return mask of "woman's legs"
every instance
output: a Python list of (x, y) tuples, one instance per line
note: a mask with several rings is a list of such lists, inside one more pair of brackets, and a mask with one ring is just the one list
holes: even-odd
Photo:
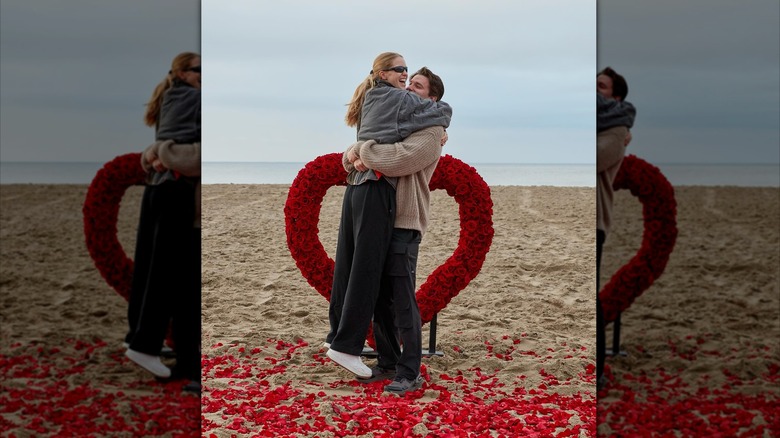
[[(395, 218), (395, 189), (383, 179), (377, 181), (370, 181), (354, 187), (345, 201), (350, 203), (350, 210), (353, 250), (348, 282), (346, 286), (337, 333), (332, 340), (330, 349), (351, 355), (359, 355), (362, 351), (379, 292), (381, 276), (388, 251)], [(338, 307), (334, 307), (334, 312), (338, 313)]]
[(354, 238), (352, 222), (352, 193), (356, 186), (348, 185), (346, 189), (342, 203), (342, 210), (338, 234), (337, 247), (335, 258), (335, 264), (333, 282), (329, 304), (329, 314), (330, 330), (326, 338), (326, 342), (330, 345), (336, 335), (339, 325), (351, 269), (354, 252)]
[(129, 329), (124, 341), (129, 344), (134, 337), (141, 310), (146, 282), (149, 272), (149, 268), (153, 243), (156, 218), (154, 216), (155, 212), (150, 205), (155, 186), (145, 186), (141, 206), (139, 222), (136, 239), (136, 246), (134, 256), (133, 273), (130, 294), (128, 300), (128, 321)]
[(169, 181), (154, 187), (150, 196), (150, 208), (153, 212), (153, 241), (150, 247), (150, 257), (148, 274), (144, 284), (144, 293), (135, 335), (130, 343), (130, 350), (151, 355), (158, 355), (166, 335), (175, 302), (176, 291), (182, 288), (187, 277), (188, 249), (190, 244), (194, 206), (192, 201), (193, 197), (191, 184), (181, 181)]

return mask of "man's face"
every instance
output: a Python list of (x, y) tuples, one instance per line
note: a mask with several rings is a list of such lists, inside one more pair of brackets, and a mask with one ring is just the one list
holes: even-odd
[(612, 79), (608, 76), (602, 74), (597, 76), (597, 92), (606, 98), (620, 100), (620, 97), (613, 97), (613, 83)]
[(414, 76), (410, 79), (408, 87), (405, 89), (419, 95), (421, 98), (426, 99), (436, 100), (436, 97), (430, 96), (430, 84), (428, 78), (419, 74)]

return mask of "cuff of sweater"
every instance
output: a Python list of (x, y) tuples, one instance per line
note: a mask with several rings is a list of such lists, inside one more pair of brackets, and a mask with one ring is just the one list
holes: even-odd
[(355, 144), (355, 148), (354, 149), (355, 153), (359, 158), (361, 155), (362, 150), (363, 152), (363, 148), (365, 148), (370, 147), (378, 143), (374, 140), (369, 140), (367, 141), (359, 142)]

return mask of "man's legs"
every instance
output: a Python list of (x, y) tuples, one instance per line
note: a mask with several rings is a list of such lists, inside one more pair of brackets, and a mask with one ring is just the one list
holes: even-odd
[(606, 341), (605, 326), (603, 310), (598, 295), (600, 288), (600, 266), (603, 244), (606, 238), (606, 233), (602, 230), (597, 230), (597, 249), (596, 260), (597, 264), (596, 275), (596, 291), (597, 295), (596, 299), (597, 315), (597, 342), (596, 346), (597, 350), (597, 367), (596, 371), (597, 383), (603, 375), (605, 362), (606, 350)]
[(201, 350), (200, 346), (201, 332), (201, 228), (192, 228), (191, 244), (186, 255), (188, 263), (187, 276), (181, 279), (186, 286), (178, 290), (177, 299), (173, 306), (174, 311), (172, 323), (173, 329), (173, 338), (177, 354), (176, 367), (176, 373), (183, 377), (197, 382), (201, 381)]
[[(374, 332), (373, 332), (376, 343), (376, 350), (378, 354), (378, 359), (377, 366), (382, 369), (395, 371), (396, 365), (401, 355), (400, 341), (395, 323), (395, 310), (393, 298), (393, 284), (392, 277), (388, 276), (385, 271), (382, 277), (379, 296), (375, 307), (373, 324)], [(388, 262), (392, 255), (388, 255)]]
[[(381, 333), (386, 336), (390, 333), (395, 333), (396, 329), (403, 347), (396, 363), (396, 376), (394, 381), (384, 389), (393, 392), (402, 392), (419, 387), (416, 381), (420, 373), (422, 350), (422, 342), (421, 319), (415, 295), (416, 273), (417, 260), (421, 236), (418, 230), (398, 229), (393, 229), (393, 238), (388, 256), (385, 274), (389, 280), (393, 295), (394, 323), (395, 327), (391, 326), (387, 320), (383, 320)], [(391, 359), (395, 353), (393, 347), (388, 353)], [(380, 351), (380, 358), (384, 353)]]

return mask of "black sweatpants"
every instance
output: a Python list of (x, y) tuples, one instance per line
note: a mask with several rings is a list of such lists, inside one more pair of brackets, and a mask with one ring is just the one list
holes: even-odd
[(597, 264), (596, 275), (596, 291), (597, 329), (596, 356), (597, 360), (596, 375), (597, 379), (603, 375), (606, 352), (606, 342), (605, 325), (603, 309), (598, 295), (600, 288), (600, 283), (599, 279), (600, 271), (600, 265), (603, 245), (606, 238), (606, 232), (597, 229), (597, 249), (596, 260)]
[(343, 200), (336, 255), (333, 284), (329, 309), (330, 332), (325, 340), (330, 343), (333, 350), (352, 355), (359, 355), (362, 351), (365, 340), (379, 293), (381, 276), (390, 244), (396, 210), (395, 189), (383, 178), (378, 181), (368, 181), (362, 184), (347, 186)]
[[(194, 187), (189, 181), (177, 180), (146, 187), (142, 202), (136, 248), (136, 260), (128, 309), (129, 332), (127, 336), (131, 349), (151, 355), (159, 355), (160, 349), (166, 336), (168, 327), (175, 312), (181, 319), (181, 314), (173, 309), (180, 305), (193, 306), (193, 301), (198, 300), (198, 320), (199, 316), (200, 287), (195, 291), (195, 276), (200, 277), (199, 248), (194, 247), (193, 227), (194, 213)], [(177, 355), (183, 353), (177, 345)]]
[[(395, 228), (393, 232), (390, 248), (382, 278), (379, 296), (374, 313), (374, 333), (378, 355), (378, 366), (388, 369), (395, 369), (397, 377), (413, 380), (419, 375), (422, 355), (422, 342), (421, 319), (415, 295), (416, 285), (416, 269), (421, 233), (416, 230)], [(403, 351), (399, 348), (403, 344)]]

